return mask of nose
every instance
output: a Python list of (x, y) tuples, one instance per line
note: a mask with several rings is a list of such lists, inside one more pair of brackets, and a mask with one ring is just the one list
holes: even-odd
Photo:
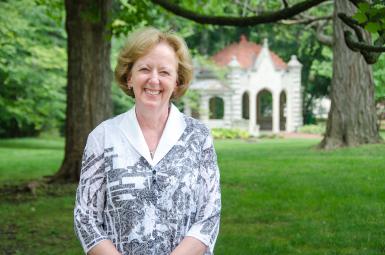
[(154, 69), (151, 73), (151, 75), (149, 81), (150, 84), (155, 84), (155, 85), (159, 84), (159, 76), (157, 71), (155, 70)]

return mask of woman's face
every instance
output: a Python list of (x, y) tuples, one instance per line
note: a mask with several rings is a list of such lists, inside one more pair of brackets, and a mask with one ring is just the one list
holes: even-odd
[(138, 109), (143, 109), (159, 111), (168, 109), (169, 101), (177, 83), (177, 73), (178, 63), (176, 55), (173, 49), (167, 43), (161, 42), (153, 47), (148, 53), (137, 60), (134, 64), (131, 71), (131, 76), (128, 81), (128, 86), (132, 86), (135, 95), (136, 103)]

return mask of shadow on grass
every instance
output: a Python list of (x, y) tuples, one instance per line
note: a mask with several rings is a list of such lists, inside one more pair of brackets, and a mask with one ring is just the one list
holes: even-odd
[(9, 203), (14, 204), (37, 200), (44, 197), (52, 197), (75, 196), (77, 184), (48, 184), (41, 180), (35, 180), (16, 184), (4, 184), (0, 186), (0, 192), (1, 196), (0, 201), (2, 203)]

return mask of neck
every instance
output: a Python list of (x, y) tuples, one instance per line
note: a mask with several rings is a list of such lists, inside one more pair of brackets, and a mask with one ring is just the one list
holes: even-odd
[(136, 114), (138, 122), (143, 134), (149, 150), (152, 158), (156, 149), (161, 137), (166, 124), (169, 112), (168, 104), (163, 110), (155, 111), (146, 111), (141, 109), (140, 107), (136, 108)]
[(136, 107), (136, 111), (135, 111), (138, 122), (142, 131), (145, 130), (158, 131), (162, 132), (167, 121), (168, 116), (169, 112), (169, 108), (168, 106), (163, 109), (156, 111), (148, 111), (142, 110), (140, 107)]

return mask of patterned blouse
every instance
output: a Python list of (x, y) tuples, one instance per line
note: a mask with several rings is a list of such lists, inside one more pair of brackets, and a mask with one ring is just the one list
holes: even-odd
[(77, 192), (74, 212), (75, 230), (85, 252), (86, 253), (102, 240), (111, 240), (122, 255), (169, 255), (176, 246), (187, 236), (195, 237), (207, 246), (206, 255), (212, 254), (219, 229), (221, 202), (219, 175), (216, 156), (209, 130), (202, 123), (179, 112), (175, 106), (171, 105), (170, 113), (164, 130), (156, 151), (152, 158), (136, 118), (135, 107), (129, 111), (102, 123), (89, 134), (83, 157), (80, 180)]

